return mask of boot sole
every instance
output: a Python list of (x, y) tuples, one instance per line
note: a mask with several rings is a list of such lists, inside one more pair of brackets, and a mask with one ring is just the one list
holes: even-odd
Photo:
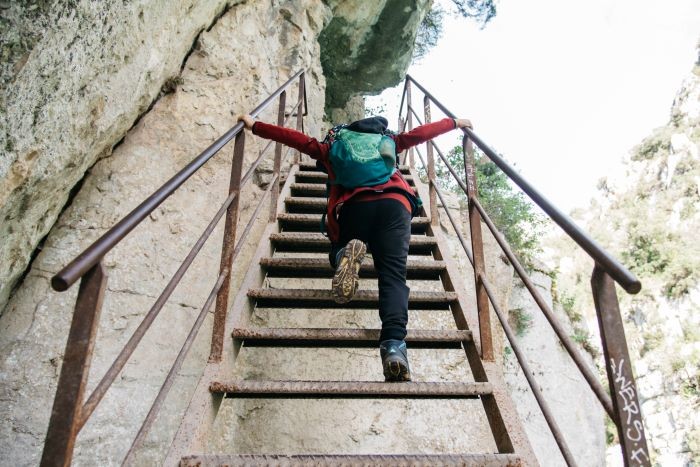
[(358, 240), (351, 240), (347, 245), (339, 263), (332, 281), (332, 294), (335, 302), (341, 304), (351, 301), (359, 285), (359, 272), (360, 266), (366, 252), (366, 247), (364, 243)]
[(404, 362), (397, 360), (386, 361), (383, 367), (384, 371), (385, 381), (388, 382), (404, 382), (411, 381), (411, 376), (409, 368)]

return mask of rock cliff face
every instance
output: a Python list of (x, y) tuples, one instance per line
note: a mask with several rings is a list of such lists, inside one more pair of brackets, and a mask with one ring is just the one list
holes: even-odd
[[(626, 176), (620, 180), (600, 180), (600, 195), (587, 210), (575, 214), (603, 244), (622, 259), (642, 281), (643, 290), (633, 297), (621, 293), (621, 305), (631, 357), (634, 361), (637, 381), (652, 459), (659, 465), (697, 465), (700, 461), (700, 418), (697, 411), (700, 406), (700, 293), (698, 285), (700, 257), (697, 235), (700, 224), (700, 66), (696, 63), (692, 73), (684, 82), (673, 103), (669, 124), (655, 131), (633, 150), (627, 164)], [(593, 309), (587, 284), (590, 273), (579, 266), (588, 262), (570, 253), (566, 268), (572, 271), (571, 277), (578, 277), (579, 281), (568, 285), (582, 310), (590, 316)], [(619, 459), (616, 451), (610, 458)]]
[[(36, 247), (52, 227), (77, 183), (97, 160), (110, 155), (114, 146), (158, 97), (177, 88), (186, 56), (199, 44), (196, 39), (219, 15), (243, 2), (239, 0), (132, 1), (127, 4), (61, 0), (53, 2), (11, 2), (0, 5), (1, 42), (3, 61), (0, 71), (0, 116), (3, 130), (0, 134), (0, 291), (0, 311), (4, 308), (11, 291), (25, 270)], [(318, 100), (314, 105), (324, 105), (328, 114), (343, 120), (361, 115), (363, 110), (355, 98), (348, 114), (346, 102), (353, 96), (397, 84), (410, 61), (416, 29), (431, 2), (427, 0), (362, 2), (358, 0), (316, 2), (302, 21), (293, 14), (304, 2), (259, 0), (260, 6), (279, 12), (273, 23), (294, 31), (302, 45), (313, 41), (317, 48), (314, 60), (322, 60), (329, 78), (328, 105)], [(266, 62), (266, 52), (252, 63), (249, 76), (242, 72), (236, 77), (241, 83), (255, 83), (275, 61)], [(298, 54), (290, 32), (280, 39), (291, 56)], [(250, 41), (261, 45), (273, 31), (260, 29), (261, 37)], [(231, 62), (222, 73), (231, 75), (236, 63)], [(319, 67), (313, 79), (321, 82), (323, 74)], [(270, 91), (276, 82), (266, 84)]]
[[(518, 345), (525, 355), (567, 444), (576, 460), (584, 465), (603, 466), (605, 459), (605, 414), (599, 402), (532, 297), (519, 278), (513, 278), (514, 284), (508, 302), (511, 325), (519, 335)], [(559, 449), (510, 346), (506, 344), (504, 360), (505, 378), (538, 459), (543, 467), (566, 465)], [(553, 299), (551, 273), (545, 268), (530, 272), (530, 277), (539, 292), (552, 309), (556, 317), (571, 337), (575, 334), (569, 318), (558, 302)], [(595, 370), (595, 363), (586, 350), (580, 347), (579, 351), (590, 367)]]
[(3, 64), (1, 106), (2, 130), (0, 137), (0, 250), (0, 308), (4, 307), (10, 292), (25, 269), (38, 243), (49, 231), (68, 200), (71, 190), (98, 159), (110, 155), (112, 148), (157, 97), (166, 81), (179, 75), (183, 60), (197, 36), (228, 5), (224, 0), (192, 1), (135, 1), (127, 4), (61, 0), (56, 2), (12, 2), (1, 10), (8, 33), (3, 35), (3, 54), (8, 56), (7, 65)]
[[(50, 277), (233, 124), (237, 113), (248, 112), (299, 69), (305, 68), (309, 108), (305, 131), (320, 137), (323, 124), (326, 84), (321, 65), (322, 50), (317, 39), (335, 17), (359, 26), (368, 36), (356, 38), (357, 47), (372, 39), (373, 27), (383, 29), (376, 21), (390, 5), (379, 2), (376, 17), (366, 17), (357, 2), (323, 2), (319, 0), (288, 1), (130, 2), (97, 6), (94, 2), (56, 2), (58, 7), (41, 9), (28, 4), (2, 6), (3, 20), (14, 22), (16, 43), (6, 55), (15, 63), (3, 67), (3, 153), (0, 169), (1, 254), (2, 260), (0, 304), (6, 299), (39, 240), (51, 230), (32, 267), (0, 316), (0, 371), (3, 427), (0, 432), (3, 453), (23, 466), (38, 463), (77, 290), (57, 295), (49, 289)], [(231, 148), (225, 148), (106, 258), (109, 280), (88, 389), (92, 390), (227, 194)], [(172, 361), (217, 274), (221, 229), (217, 229), (177, 291), (171, 297), (143, 343), (79, 437), (74, 464), (105, 465), (116, 464), (125, 453), (167, 370), (162, 361)], [(207, 338), (199, 340), (172, 398), (174, 404), (157, 423), (171, 428), (206, 357)], [(161, 457), (173, 429), (156, 429), (142, 460), (147, 464)], [(260, 188), (250, 183), (243, 193), (241, 223), (247, 222), (260, 196)], [(256, 158), (261, 146), (249, 139), (246, 165)], [(410, 5), (418, 22), (429, 4), (420, 2)], [(28, 27), (32, 21), (48, 26), (41, 33)], [(384, 69), (396, 66), (391, 54), (385, 56)], [(61, 213), (70, 193), (80, 179), (69, 206)], [(272, 122), (275, 108), (261, 116)], [(287, 103), (297, 99), (293, 90)], [(239, 260), (245, 265), (246, 249)], [(234, 280), (245, 272), (241, 266)]]
[[(395, 84), (409, 63), (415, 29), (431, 2), (387, 0), (368, 2), (358, 0), (152, 1), (111, 2), (98, 8), (93, 1), (0, 3), (3, 25), (10, 25), (2, 44), (2, 157), (0, 169), (0, 309), (42, 238), (47, 236), (28, 273), (10, 298), (0, 319), (0, 435), (1, 453), (19, 465), (38, 464), (78, 287), (58, 295), (48, 287), (51, 276), (232, 125), (236, 114), (249, 111), (298, 69), (305, 68), (309, 105), (305, 131), (321, 137), (325, 116), (341, 121), (359, 116), (364, 109), (357, 95)], [(105, 258), (109, 279), (88, 387), (90, 393), (146, 313), (227, 194), (231, 147), (226, 147)], [(224, 408), (214, 448), (230, 452), (274, 446), (293, 452), (353, 450), (387, 452), (386, 445), (430, 452), (489, 451), (494, 441), (484, 431), (455, 431), (443, 421), (465, 407), (439, 404), (396, 437), (394, 427), (416, 412), (416, 403), (400, 402), (389, 417), (374, 420), (365, 414), (378, 411), (301, 404), (295, 413), (321, 419), (328, 410), (339, 410), (349, 423), (333, 435), (311, 426), (301, 436), (292, 418), (282, 418), (272, 403), (264, 408), (252, 403)], [(78, 438), (73, 465), (114, 465), (120, 463), (217, 275), (222, 232), (220, 225), (164, 308), (140, 346)], [(209, 317), (138, 459), (138, 465), (156, 465), (162, 458), (207, 357), (212, 323)], [(543, 425), (508, 354), (502, 359), (522, 417), (539, 458), (547, 466), (558, 461), (551, 439), (540, 440)], [(494, 240), (485, 236), (491, 259), (487, 272), (498, 290), (502, 309), (522, 308), (537, 314), (512, 282), (512, 269), (499, 258)], [(347, 372), (336, 377), (377, 376), (377, 352), (339, 349), (323, 354), (324, 360)], [(422, 355), (415, 369), (425, 381), (445, 371), (454, 381), (469, 377), (463, 352), (456, 352), (445, 360)], [(241, 226), (248, 221), (259, 200), (270, 164), (265, 163), (241, 196)], [(237, 262), (232, 288), (237, 290), (265, 221), (261, 216)], [(261, 353), (245, 356), (240, 363), (244, 375), (263, 376), (272, 356)], [(597, 414), (586, 421), (591, 435), (572, 442), (575, 451), (588, 453), (599, 431)], [(337, 314), (325, 324), (376, 325), (376, 316)], [(537, 321), (531, 329), (534, 354), (562, 352), (554, 341), (539, 344)], [(455, 238), (450, 240), (469, 290), (474, 278)], [(320, 365), (285, 366), (285, 370), (313, 378), (326, 371)], [(580, 411), (568, 416), (565, 402), (554, 408), (565, 416), (568, 431), (581, 430)], [(414, 326), (431, 327), (450, 323), (437, 316), (411, 316)], [(256, 325), (279, 325), (275, 315), (259, 309), (253, 317)], [(248, 137), (246, 167), (264, 146)], [(503, 336), (495, 332), (497, 349), (507, 348)], [(271, 108), (262, 117), (271, 122), (277, 110)], [(290, 312), (289, 323), (308, 324)], [(538, 284), (548, 288), (547, 278), (538, 276)], [(425, 426), (439, 427), (426, 437)], [(232, 433), (244, 423), (248, 431)], [(275, 422), (277, 436), (268, 429)], [(295, 90), (286, 102), (296, 101)], [(545, 379), (544, 386), (560, 384)], [(569, 374), (564, 362), (560, 372)]]

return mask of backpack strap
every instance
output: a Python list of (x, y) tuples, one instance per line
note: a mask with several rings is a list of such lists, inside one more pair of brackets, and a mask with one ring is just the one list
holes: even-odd
[(321, 143), (326, 144), (332, 145), (335, 140), (335, 136), (337, 135), (340, 130), (348, 126), (347, 124), (339, 124), (329, 130), (324, 139)]
[(326, 230), (326, 220), (328, 208), (330, 189), (330, 182), (326, 182), (326, 205), (321, 217), (320, 226), (320, 231), (323, 236), (327, 238), (329, 237)]

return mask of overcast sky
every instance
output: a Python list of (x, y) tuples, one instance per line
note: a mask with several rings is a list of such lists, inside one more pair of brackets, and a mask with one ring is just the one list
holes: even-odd
[[(619, 173), (624, 155), (654, 128), (667, 123), (673, 98), (696, 59), (695, 47), (700, 35), (700, 0), (590, 0), (585, 2), (566, 0), (501, 0), (498, 4), (498, 14), (482, 31), (471, 21), (446, 17), (443, 38), (423, 61), (410, 67), (409, 73), (426, 87), (452, 111), (473, 121), (477, 134), (516, 166), (526, 178), (559, 207), (567, 212), (572, 208), (585, 206), (594, 194), (597, 181), (604, 176)], [(394, 126), (399, 89), (384, 92), (383, 101), (387, 102), (387, 116)], [(457, 139), (453, 134), (443, 147), (447, 149)], [(367, 105), (377, 105), (377, 98), (371, 98)]]

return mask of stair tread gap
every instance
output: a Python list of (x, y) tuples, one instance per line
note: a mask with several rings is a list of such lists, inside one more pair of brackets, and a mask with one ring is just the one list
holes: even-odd
[[(328, 252), (330, 248), (330, 241), (319, 232), (283, 232), (271, 234), (270, 239), (277, 250), (282, 251), (323, 252)], [(412, 235), (409, 242), (409, 254), (414, 254), (418, 253), (429, 254), (437, 244), (436, 240), (433, 236), (417, 235)]]
[[(379, 307), (379, 295), (378, 290), (359, 290), (350, 302), (343, 304), (339, 304), (334, 301), (331, 291), (327, 289), (290, 289), (254, 288), (247, 291), (248, 297), (257, 301), (258, 306), (273, 308), (303, 307), (308, 308), (354, 308), (358, 309)], [(416, 310), (422, 310), (449, 309), (450, 304), (458, 299), (456, 292), (438, 292), (410, 291), (409, 296), (409, 309)]]
[[(270, 277), (332, 277), (335, 270), (331, 267), (327, 258), (288, 258), (266, 257), (260, 259), (260, 264)], [(407, 279), (437, 279), (446, 268), (445, 262), (436, 260), (422, 260), (408, 259), (407, 264)], [(376, 278), (377, 274), (373, 261), (370, 256), (362, 262), (359, 273), (361, 278)]]
[[(309, 232), (320, 232), (321, 214), (298, 214), (282, 213), (277, 216), (278, 223), (284, 231)], [(418, 233), (425, 233), (430, 225), (429, 219), (425, 217), (414, 217), (411, 222), (411, 232), (415, 234)]]
[[(233, 330), (231, 337), (244, 340), (244, 346), (312, 347), (360, 347), (377, 348), (381, 329), (324, 328), (240, 328)], [(451, 329), (439, 330), (433, 330), (409, 329), (406, 337), (406, 341), (409, 348), (461, 348), (461, 342), (472, 341), (472, 332), (468, 330), (455, 330)]]

